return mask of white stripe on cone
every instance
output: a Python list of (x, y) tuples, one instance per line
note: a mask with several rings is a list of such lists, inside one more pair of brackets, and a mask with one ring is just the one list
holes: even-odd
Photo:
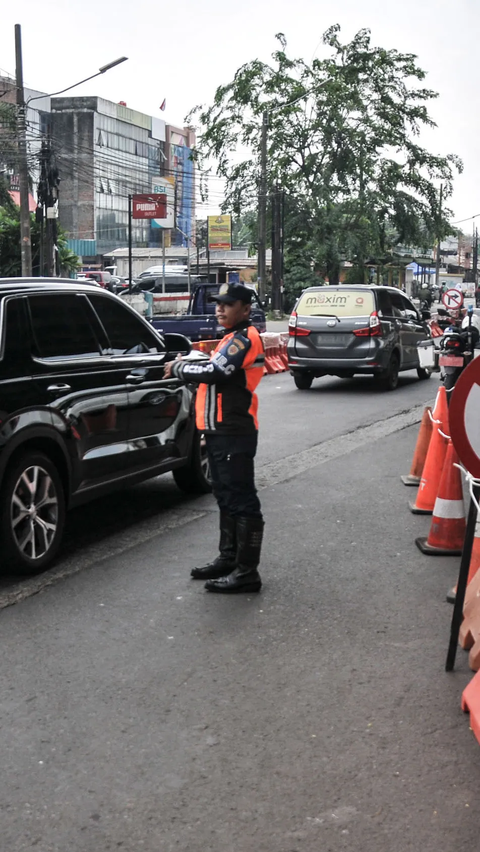
[(434, 517), (449, 519), (461, 519), (465, 517), (463, 500), (453, 500), (437, 497), (435, 503), (433, 514)]

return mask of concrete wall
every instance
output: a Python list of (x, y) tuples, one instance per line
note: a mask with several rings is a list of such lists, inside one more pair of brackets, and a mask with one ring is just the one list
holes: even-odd
[(90, 111), (76, 111), (52, 112), (52, 136), (56, 152), (61, 181), (59, 192), (59, 221), (69, 237), (88, 239), (95, 239), (94, 204), (94, 159), (93, 155), (94, 143), (93, 135), (94, 121), (94, 113)]

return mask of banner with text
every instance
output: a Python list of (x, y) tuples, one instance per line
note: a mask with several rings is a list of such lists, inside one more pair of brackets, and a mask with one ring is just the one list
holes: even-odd
[(231, 250), (232, 245), (231, 232), (231, 215), (218, 215), (216, 216), (208, 216), (208, 248), (211, 250)]

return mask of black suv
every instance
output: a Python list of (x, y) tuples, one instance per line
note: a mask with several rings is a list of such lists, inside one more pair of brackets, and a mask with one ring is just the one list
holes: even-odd
[(303, 390), (309, 389), (314, 378), (329, 374), (349, 379), (356, 374), (372, 374), (384, 389), (393, 390), (397, 387), (399, 371), (416, 369), (420, 379), (428, 379), (431, 372), (420, 367), (417, 346), (419, 342), (431, 336), (426, 320), (431, 317), (428, 311), (420, 313), (409, 299), (398, 289), (380, 286), (358, 286), (340, 285), (307, 288), (299, 297), (289, 321), (288, 361), (296, 386)]
[(179, 487), (188, 491), (207, 492), (210, 488), (204, 442), (195, 428), (192, 392), (173, 378), (164, 380), (164, 364), (179, 352), (188, 357), (202, 357), (182, 335), (160, 335), (141, 317), (117, 297), (93, 285), (56, 279), (0, 279), (0, 537), (3, 564), (25, 574), (44, 569), (59, 549), (67, 509), (100, 496), (113, 489), (138, 482), (171, 470)]

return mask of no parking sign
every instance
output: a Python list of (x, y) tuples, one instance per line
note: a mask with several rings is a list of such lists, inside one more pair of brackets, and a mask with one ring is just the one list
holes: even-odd
[(463, 304), (464, 300), (463, 293), (459, 290), (455, 289), (449, 289), (444, 293), (442, 297), (442, 301), (445, 307), (450, 310), (456, 310), (461, 308)]

